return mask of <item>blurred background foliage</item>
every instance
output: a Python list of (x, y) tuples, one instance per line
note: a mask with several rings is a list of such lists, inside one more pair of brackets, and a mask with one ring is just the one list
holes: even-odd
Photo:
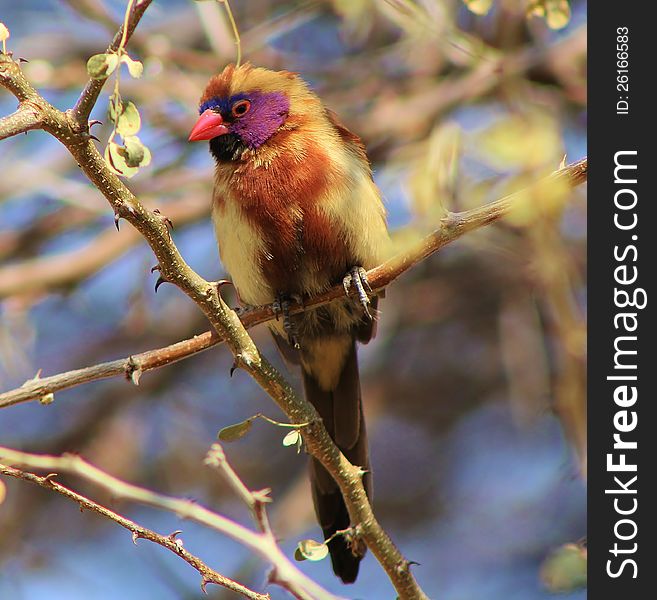
[[(376, 514), (409, 559), (420, 563), (413, 571), (429, 596), (443, 599), (536, 600), (552, 597), (554, 550), (585, 535), (585, 189), (552, 191), (547, 204), (529, 196), (508, 220), (464, 237), (412, 270), (387, 290), (376, 340), (361, 350), (363, 388), (373, 454)], [(447, 211), (468, 209), (499, 197), (585, 154), (586, 96), (586, 6), (584, 2), (509, 0), (310, 0), (306, 1), (232, 0), (246, 59), (256, 64), (299, 72), (365, 142), (388, 209), (391, 228), (399, 248), (434, 228)], [(172, 285), (154, 294), (153, 256), (146, 244), (126, 223), (117, 234), (108, 204), (87, 182), (63, 147), (43, 132), (0, 142), (0, 390), (12, 389), (41, 371), (45, 376), (171, 343), (208, 329), (200, 311)], [(58, 393), (50, 406), (28, 403), (0, 411), (0, 443), (35, 452), (77, 452), (115, 476), (170, 494), (193, 498), (247, 524), (247, 513), (201, 461), (220, 428), (259, 412), (281, 420), (276, 408), (243, 372), (228, 376), (233, 357), (221, 347), (143, 376), (138, 388), (123, 380), (109, 380)], [(223, 276), (209, 219), (212, 164), (206, 148), (185, 143), (205, 81), (235, 57), (235, 45), (222, 7), (213, 1), (155, 0), (127, 49), (145, 65), (142, 79), (121, 78), (122, 96), (138, 106), (143, 121), (140, 136), (154, 157), (128, 184), (144, 203), (165, 213), (175, 224), (174, 239), (194, 269), (211, 281)], [(0, 598), (201, 598), (198, 574), (168, 552), (141, 540), (136, 549), (126, 532), (42, 490), (11, 480), (0, 513)], [(86, 78), (86, 59), (104, 50), (124, 15), (125, 0), (2, 0), (0, 18), (11, 31), (8, 48), (24, 59), (26, 76), (59, 108), (71, 107)], [(249, 486), (273, 488), (272, 518), (284, 548), (290, 556), (298, 538), (320, 536), (313, 523), (304, 456), (281, 444), (281, 430), (259, 420), (247, 437), (226, 447), (230, 460)], [(64, 476), (60, 479), (159, 532), (182, 529), (186, 547), (223, 573), (257, 587), (264, 583), (267, 569), (236, 544), (171, 516), (117, 502)], [(325, 561), (299, 565), (327, 588), (350, 597), (379, 600), (395, 594), (370, 553), (355, 586), (342, 588)], [(106, 112), (108, 88), (91, 116), (106, 123), (93, 131), (105, 143), (111, 132)], [(265, 328), (252, 331), (263, 352), (280, 364)], [(15, 98), (0, 92), (0, 115), (15, 110)], [(229, 598), (226, 592), (209, 589), (211, 598)], [(561, 598), (584, 599), (581, 588)]]

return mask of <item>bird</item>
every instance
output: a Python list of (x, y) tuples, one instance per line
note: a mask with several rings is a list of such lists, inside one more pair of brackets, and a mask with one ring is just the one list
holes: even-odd
[[(189, 136), (189, 141), (207, 141), (215, 163), (212, 214), (220, 257), (243, 305), (254, 306), (273, 303), (284, 317), (269, 324), (275, 342), (286, 361), (300, 366), (305, 397), (315, 407), (333, 441), (351, 463), (362, 468), (366, 493), (372, 499), (372, 477), (359, 377), (356, 342), (366, 343), (375, 335), (378, 297), (369, 298), (365, 271), (382, 263), (391, 252), (386, 213), (362, 140), (344, 126), (298, 73), (271, 70), (246, 63), (239, 66), (230, 64), (210, 79), (199, 102), (199, 116)], [(354, 583), (366, 548), (358, 536), (335, 533), (354, 530), (338, 485), (317, 459), (310, 458), (310, 477), (314, 509), (328, 546), (334, 572), (345, 583)], [(353, 297), (289, 316), (290, 301), (314, 296), (342, 282)]]

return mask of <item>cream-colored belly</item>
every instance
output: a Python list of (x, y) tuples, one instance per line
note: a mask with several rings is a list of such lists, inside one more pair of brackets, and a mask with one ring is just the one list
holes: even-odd
[(274, 300), (274, 293), (263, 276), (261, 265), (262, 256), (266, 256), (265, 242), (244, 216), (234, 201), (227, 199), (223, 202), (215, 206), (212, 214), (221, 260), (238, 292), (242, 302), (251, 305), (260, 305), (270, 303)]

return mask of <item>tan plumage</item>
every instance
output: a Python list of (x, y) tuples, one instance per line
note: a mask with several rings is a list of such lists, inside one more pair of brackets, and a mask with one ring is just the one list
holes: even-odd
[[(316, 295), (341, 281), (351, 267), (373, 268), (387, 257), (389, 244), (384, 208), (360, 139), (346, 129), (297, 75), (244, 65), (238, 68), (231, 65), (211, 80), (201, 100), (202, 109), (225, 113), (223, 125), (233, 134), (211, 140), (211, 149), (216, 158), (213, 215), (221, 258), (243, 302), (254, 305), (269, 303), (282, 295)], [(352, 462), (369, 469), (354, 340), (368, 341), (373, 333), (372, 324), (351, 300), (307, 312), (295, 319), (300, 347), (298, 351), (288, 345), (281, 320), (270, 325), (283, 354), (302, 365), (306, 395), (318, 410), (334, 440)], [(315, 506), (326, 536), (349, 526), (349, 520), (336, 485), (319, 463), (312, 463)], [(334, 568), (344, 581), (354, 581), (363, 549), (358, 546), (349, 550), (341, 537), (330, 544)], [(244, 97), (251, 103), (248, 117), (229, 116), (230, 107)], [(242, 143), (252, 137), (257, 143)]]

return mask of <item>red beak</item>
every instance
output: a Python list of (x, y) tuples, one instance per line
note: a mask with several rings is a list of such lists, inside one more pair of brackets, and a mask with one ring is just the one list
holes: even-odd
[(228, 128), (224, 125), (222, 116), (209, 108), (200, 115), (189, 136), (189, 141), (199, 141), (208, 140), (228, 133)]

